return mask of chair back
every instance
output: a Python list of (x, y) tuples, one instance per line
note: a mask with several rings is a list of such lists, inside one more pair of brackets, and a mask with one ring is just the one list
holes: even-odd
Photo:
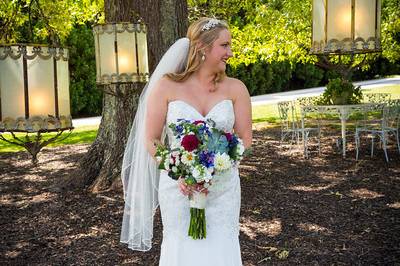
[(299, 122), (299, 118), (297, 114), (295, 103), (296, 102), (290, 101), (281, 101), (283, 102), (278, 102), (277, 107), (278, 105), (278, 111), (282, 129), (285, 130), (294, 130), (298, 129), (300, 125)]

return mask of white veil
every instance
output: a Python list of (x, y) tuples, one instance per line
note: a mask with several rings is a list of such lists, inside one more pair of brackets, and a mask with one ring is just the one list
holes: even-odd
[(181, 38), (172, 45), (163, 56), (141, 94), (137, 111), (127, 143), (123, 159), (121, 176), (123, 185), (125, 204), (120, 242), (128, 244), (129, 249), (144, 251), (151, 249), (153, 233), (153, 217), (158, 205), (158, 193), (159, 173), (156, 163), (147, 151), (145, 143), (145, 124), (147, 104), (147, 97), (154, 87), (158, 80), (162, 78), (166, 73), (175, 72), (180, 72), (185, 68), (189, 49), (189, 38)]

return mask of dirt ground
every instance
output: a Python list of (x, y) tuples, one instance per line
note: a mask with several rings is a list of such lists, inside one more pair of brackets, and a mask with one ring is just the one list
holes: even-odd
[[(240, 222), (241, 226), (240, 241), (244, 265), (400, 265), (400, 156), (392, 144), (389, 150), (390, 162), (386, 163), (381, 149), (377, 148), (373, 158), (369, 158), (369, 147), (363, 146), (360, 160), (356, 162), (354, 147), (350, 142), (347, 159), (342, 158), (331, 137), (325, 137), (322, 141), (322, 154), (318, 156), (316, 146), (311, 147), (311, 158), (305, 160), (297, 147), (285, 144), (279, 145), (279, 129), (262, 129), (254, 132), (254, 153), (241, 164), (242, 201)], [(66, 178), (74, 172), (81, 157), (88, 150), (88, 145), (72, 145), (42, 150), (38, 167), (32, 168), (28, 155), (24, 152), (0, 154), (0, 265), (157, 265), (159, 257), (162, 227), (159, 212), (156, 216), (154, 244), (151, 251), (144, 253), (131, 251), (125, 245), (118, 243), (123, 210), (123, 200), (121, 192), (109, 192), (97, 194), (90, 194), (83, 191), (60, 191), (57, 185), (61, 179)]]

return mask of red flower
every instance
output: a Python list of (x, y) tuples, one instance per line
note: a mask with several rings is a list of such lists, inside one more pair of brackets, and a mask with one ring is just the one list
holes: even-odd
[(182, 145), (185, 149), (186, 150), (190, 152), (196, 149), (199, 145), (199, 141), (195, 135), (187, 135), (185, 136), (184, 136), (181, 142)]
[(228, 142), (230, 142), (232, 140), (233, 136), (232, 134), (228, 132), (229, 133), (225, 133), (225, 137), (227, 138)]
[(197, 120), (192, 123), (196, 125), (203, 123), (201, 124), (205, 124), (205, 122), (201, 120)]

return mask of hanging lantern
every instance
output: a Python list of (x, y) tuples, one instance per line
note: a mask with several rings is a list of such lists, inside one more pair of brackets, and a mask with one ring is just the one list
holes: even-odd
[(35, 45), (16, 44), (14, 45), (0, 45), (0, 132), (46, 132), (72, 129), (72, 119), (70, 113), (69, 86), (68, 57), (68, 50), (60, 48)]
[(97, 74), (96, 81), (99, 84), (125, 83), (132, 82), (144, 82), (148, 81), (149, 74), (148, 65), (146, 28), (144, 24), (138, 23), (111, 23), (109, 24), (100, 24), (93, 27), (95, 43), (96, 69)]
[(381, 0), (313, 0), (312, 14), (313, 18), (312, 27), (312, 44), (310, 54), (341, 54), (360, 53), (377, 52), (381, 51), (380, 38), (380, 28)]

